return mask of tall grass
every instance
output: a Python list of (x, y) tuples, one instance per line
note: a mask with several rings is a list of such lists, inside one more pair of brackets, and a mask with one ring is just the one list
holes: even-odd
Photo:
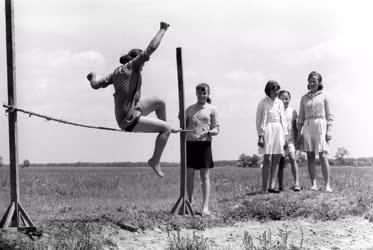
[[(32, 168), (20, 169), (20, 184), (21, 202), (36, 224), (54, 228), (58, 231), (65, 232), (63, 227), (55, 228), (54, 224), (64, 221), (77, 232), (88, 232), (87, 228), (74, 226), (74, 221), (79, 221), (83, 218), (88, 218), (88, 224), (93, 222), (114, 224), (121, 222), (130, 224), (141, 229), (150, 229), (158, 227), (164, 230), (179, 230), (183, 228), (202, 230), (209, 227), (220, 226), (253, 219), (264, 220), (282, 220), (296, 218), (312, 218), (318, 220), (334, 220), (352, 215), (357, 216), (364, 216), (372, 221), (373, 195), (373, 168), (338, 167), (331, 170), (333, 193), (329, 194), (322, 191), (316, 192), (309, 191), (309, 180), (307, 170), (300, 168), (300, 177), (304, 190), (298, 193), (289, 190), (292, 183), (290, 169), (286, 169), (285, 174), (286, 191), (280, 194), (259, 194), (261, 169), (249, 169), (230, 167), (213, 169), (211, 175), (211, 207), (214, 217), (173, 217), (169, 212), (179, 196), (179, 168), (165, 168), (166, 177), (162, 178), (157, 177), (151, 169), (142, 167), (136, 168), (50, 168)], [(9, 206), (10, 199), (8, 169), (2, 168), (0, 172), (0, 214)], [(197, 212), (201, 205), (201, 182), (197, 176), (195, 186), (195, 202), (193, 207)], [(84, 242), (91, 242), (89, 234), (79, 233), (74, 234)], [(317, 179), (321, 187), (323, 182), (319, 168)]]

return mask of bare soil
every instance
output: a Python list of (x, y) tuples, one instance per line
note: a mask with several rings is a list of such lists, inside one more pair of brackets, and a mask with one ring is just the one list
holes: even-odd
[[(288, 243), (300, 247), (303, 233), (303, 240), (302, 245), (303, 249), (373, 249), (373, 223), (360, 217), (350, 217), (345, 219), (341, 219), (334, 221), (325, 221), (325, 222), (302, 219), (282, 221), (270, 221), (262, 223), (257, 221), (253, 221), (242, 223), (238, 223), (233, 226), (207, 229), (205, 231), (187, 230), (180, 230), (181, 236), (192, 238), (194, 232), (198, 235), (208, 239), (209, 246), (213, 249), (244, 249), (243, 245), (244, 231), (246, 231), (253, 237), (254, 245), (258, 246), (260, 243), (258, 238), (266, 231), (271, 231), (272, 238), (272, 242), (280, 241), (279, 230), (287, 228), (289, 235)], [(120, 249), (166, 249), (169, 241), (169, 235), (164, 231), (159, 229), (155, 230), (149, 230), (133, 233), (123, 230), (118, 230), (106, 228), (105, 232), (106, 236), (112, 240)], [(176, 234), (176, 231), (169, 234)]]

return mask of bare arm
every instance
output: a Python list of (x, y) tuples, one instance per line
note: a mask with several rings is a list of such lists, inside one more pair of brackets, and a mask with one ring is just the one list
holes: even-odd
[(208, 132), (208, 135), (213, 136), (214, 136), (218, 135), (220, 131), (220, 127), (218, 119), (218, 115), (217, 114), (216, 109), (213, 109), (213, 112), (211, 114), (211, 128)]
[(298, 136), (297, 118), (297, 113), (294, 109), (293, 111), (292, 123), (292, 127), (294, 135), (294, 139), (297, 140)]
[(148, 46), (145, 52), (149, 56), (158, 48), (163, 37), (165, 33), (169, 26), (170, 25), (164, 22), (161, 22), (160, 25), (160, 29), (155, 36), (151, 41)]
[(137, 70), (139, 70), (143, 64), (147, 61), (153, 52), (158, 48), (163, 37), (166, 31), (169, 26), (169, 24), (162, 22), (160, 24), (160, 29), (151, 41), (145, 51), (139, 55), (134, 59), (131, 62), (132, 69)]
[(301, 136), (302, 128), (304, 123), (305, 117), (305, 109), (303, 103), (303, 97), (300, 102), (299, 114), (298, 119), (298, 141), (300, 144), (301, 140)]
[(285, 137), (288, 136), (289, 133), (288, 128), (286, 116), (285, 111), (284, 105), (282, 101), (280, 103), (280, 119), (283, 129), (283, 130)]
[(264, 108), (264, 104), (261, 100), (258, 105), (257, 107), (256, 120), (256, 127), (258, 136), (263, 136), (264, 132), (262, 127), (264, 116), (263, 118)]
[(329, 141), (332, 139), (331, 132), (332, 125), (333, 119), (333, 114), (331, 113), (330, 104), (330, 103), (327, 97), (326, 96), (324, 102), (325, 106), (325, 110), (327, 123), (326, 140)]
[(96, 80), (96, 74), (93, 72), (92, 72), (87, 75), (87, 79), (89, 80), (90, 84), (93, 89), (105, 88), (109, 85), (111, 84), (111, 80), (112, 74), (109, 75), (99, 80)]

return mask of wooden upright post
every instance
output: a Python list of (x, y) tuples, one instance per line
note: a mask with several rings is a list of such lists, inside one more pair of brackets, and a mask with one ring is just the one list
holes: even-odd
[[(18, 159), (18, 142), (17, 119), (17, 112), (11, 109), (8, 109), (9, 114), (8, 118), (9, 130), (10, 175), (11, 195), (11, 203), (5, 214), (0, 222), (0, 228), (8, 228), (9, 226), (19, 228), (20, 226), (20, 219), (23, 221), (26, 227), (34, 227), (34, 226), (31, 220), (27, 215), (25, 211), (19, 203), (19, 182)], [(12, 107), (16, 106), (16, 87), (15, 54), (14, 29), (14, 19), (13, 0), (5, 0), (5, 7), (6, 29), (7, 64), (8, 96), (8, 105)]]
[[(194, 213), (188, 200), (187, 199), (187, 175), (186, 170), (187, 172), (186, 151), (186, 136), (185, 132), (181, 132), (180, 135), (180, 192), (180, 196), (176, 203), (172, 208), (171, 213), (176, 214), (182, 215), (189, 214), (194, 216)], [(179, 105), (179, 112), (180, 127), (183, 131), (186, 129), (185, 116), (184, 92), (183, 79), (182, 54), (182, 50), (179, 46), (176, 50), (177, 67), (178, 79)]]

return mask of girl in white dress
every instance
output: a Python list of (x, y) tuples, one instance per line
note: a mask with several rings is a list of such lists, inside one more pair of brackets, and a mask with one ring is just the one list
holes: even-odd
[[(279, 193), (279, 189), (275, 189), (275, 185), (278, 169), (279, 161), (284, 152), (284, 147), (286, 143), (286, 138), (288, 133), (287, 128), (284, 105), (282, 101), (276, 97), (280, 88), (278, 83), (274, 81), (269, 81), (265, 87), (265, 92), (267, 96), (259, 102), (257, 109), (256, 121), (256, 125), (258, 136), (258, 145), (263, 153), (264, 154), (262, 172), (262, 192)], [(268, 189), (268, 174), (270, 177), (270, 183)]]

